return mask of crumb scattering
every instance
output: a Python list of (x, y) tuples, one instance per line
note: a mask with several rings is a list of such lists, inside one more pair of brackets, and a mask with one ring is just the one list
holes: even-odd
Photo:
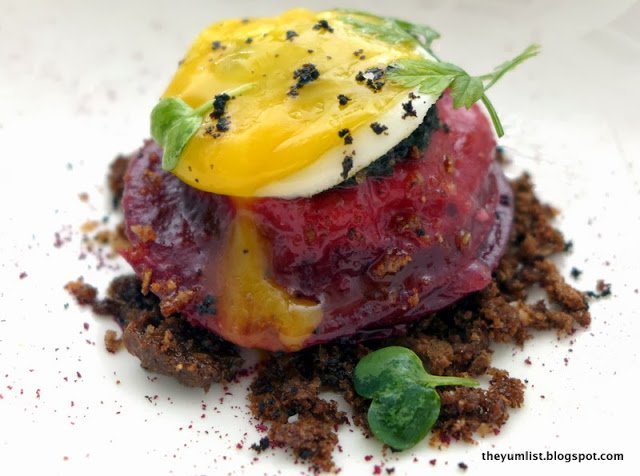
[[(513, 343), (521, 346), (531, 336), (531, 330), (555, 329), (559, 335), (571, 334), (577, 326), (588, 327), (591, 318), (585, 295), (567, 284), (551, 259), (552, 254), (566, 251), (566, 243), (561, 233), (550, 224), (557, 210), (539, 202), (529, 176), (525, 175), (513, 181), (515, 215), (508, 248), (494, 274), (493, 282), (485, 289), (467, 296), (453, 305), (424, 317), (408, 326), (406, 335), (366, 342), (334, 342), (291, 353), (268, 354), (258, 366), (249, 389), (249, 401), (251, 412), (266, 435), (250, 447), (259, 453), (269, 448), (288, 447), (296, 458), (316, 471), (336, 471), (332, 455), (338, 444), (337, 432), (340, 426), (353, 423), (370, 437), (366, 418), (369, 402), (358, 395), (352, 385), (353, 371), (359, 360), (373, 350), (390, 345), (403, 345), (415, 351), (429, 372), (435, 375), (489, 377), (489, 388), (444, 387), (437, 390), (441, 399), (441, 412), (430, 438), (431, 445), (443, 446), (454, 440), (473, 442), (475, 437), (498, 434), (509, 417), (509, 410), (523, 405), (525, 385), (522, 381), (492, 366), (492, 343)], [(64, 286), (81, 305), (91, 306), (96, 314), (113, 316), (123, 330), (121, 338), (113, 331), (107, 331), (104, 344), (111, 353), (123, 346), (139, 358), (143, 367), (151, 371), (173, 376), (186, 385), (208, 389), (212, 383), (230, 381), (241, 370), (242, 360), (237, 348), (205, 330), (192, 326), (177, 314), (161, 313), (159, 300), (151, 293), (143, 293), (143, 281), (134, 276), (121, 276), (112, 281), (105, 299), (97, 299), (97, 290), (79, 279)], [(119, 170), (126, 166), (119, 157), (111, 166), (110, 187), (117, 203), (121, 194)], [(339, 394), (351, 408), (351, 418), (339, 409), (336, 401), (321, 398), (325, 390)], [(381, 266), (379, 273), (395, 273), (406, 264), (399, 254)], [(528, 291), (535, 286), (546, 292), (546, 300), (527, 304)], [(601, 280), (597, 286), (597, 298), (611, 294), (611, 286)], [(461, 461), (457, 467), (466, 472), (467, 464)], [(138, 231), (144, 235), (153, 231), (141, 227)]]

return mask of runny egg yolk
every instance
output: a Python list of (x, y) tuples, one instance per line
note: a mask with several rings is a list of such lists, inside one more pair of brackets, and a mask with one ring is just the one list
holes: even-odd
[[(247, 20), (226, 20), (208, 27), (198, 36), (162, 97), (179, 97), (195, 109), (218, 95), (244, 85), (253, 85), (250, 89), (227, 101), (218, 117), (207, 115), (197, 133), (189, 140), (173, 173), (186, 183), (198, 189), (230, 196), (247, 197), (268, 195), (295, 196), (316, 193), (343, 180), (342, 160), (347, 154), (358, 154), (358, 143), (345, 145), (345, 137), (337, 132), (347, 129), (352, 134), (369, 127), (382, 115), (406, 100), (407, 90), (387, 82), (378, 89), (355, 77), (371, 68), (384, 68), (395, 60), (420, 56), (413, 45), (392, 44), (358, 32), (350, 25), (340, 20), (344, 14), (338, 11), (316, 13), (303, 9), (294, 9), (276, 17)], [(277, 186), (296, 176), (332, 151), (340, 151), (332, 162), (331, 183), (313, 184), (313, 178), (303, 178), (299, 186)], [(350, 177), (356, 169), (347, 171)]]
[(212, 266), (211, 283), (218, 297), (218, 318), (215, 322), (217, 332), (231, 342), (241, 342), (244, 346), (277, 349), (298, 350), (322, 320), (323, 312), (321, 304), (302, 297), (293, 296), (284, 288), (279, 286), (267, 277), (267, 258), (252, 215), (241, 201), (237, 201), (238, 212), (232, 226), (227, 246), (218, 263)]

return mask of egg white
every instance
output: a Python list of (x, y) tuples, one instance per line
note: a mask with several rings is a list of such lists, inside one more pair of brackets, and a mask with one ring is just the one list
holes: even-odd
[[(307, 167), (279, 180), (272, 182), (256, 191), (255, 196), (262, 197), (278, 197), (285, 198), (308, 197), (329, 189), (345, 180), (342, 174), (344, 157), (350, 156), (354, 164), (348, 174), (348, 178), (352, 176), (385, 154), (407, 137), (422, 123), (429, 109), (436, 102), (437, 97), (419, 93), (415, 90), (407, 90), (407, 95), (373, 121), (385, 125), (389, 129), (378, 135), (372, 130), (369, 123), (349, 132), (353, 139), (352, 143), (332, 148)], [(405, 116), (405, 111), (401, 105), (411, 100), (416, 116)]]

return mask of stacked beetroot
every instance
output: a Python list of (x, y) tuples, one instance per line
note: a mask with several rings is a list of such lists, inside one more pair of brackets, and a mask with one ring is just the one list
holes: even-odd
[[(494, 157), (495, 144), (491, 126), (478, 107), (454, 110), (447, 94), (436, 103), (441, 126), (431, 134), (427, 150), (398, 162), (391, 177), (370, 177), (355, 186), (338, 187), (309, 198), (287, 199), (270, 198), (256, 199), (250, 205), (270, 263), (269, 278), (293, 295), (312, 299), (322, 304), (323, 320), (303, 345), (312, 345), (340, 337), (389, 334), (411, 320), (449, 304), (467, 294), (485, 287), (506, 245), (512, 218), (511, 191)], [(124, 255), (144, 281), (144, 286), (161, 297), (163, 314), (180, 313), (190, 320), (214, 330), (219, 316), (214, 308), (215, 298), (205, 284), (204, 270), (223, 248), (236, 211), (230, 198), (193, 189), (160, 168), (162, 150), (150, 141), (130, 161), (123, 201), (128, 236), (133, 246)], [(278, 350), (268, 343), (263, 347)]]

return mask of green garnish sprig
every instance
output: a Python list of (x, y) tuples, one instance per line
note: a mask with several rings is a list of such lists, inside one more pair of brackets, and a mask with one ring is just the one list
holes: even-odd
[(390, 43), (413, 44), (427, 52), (434, 59), (424, 58), (399, 60), (388, 66), (386, 76), (390, 82), (406, 88), (417, 88), (421, 93), (439, 97), (447, 88), (451, 88), (454, 108), (464, 107), (468, 109), (478, 101), (482, 101), (488, 112), (498, 136), (502, 137), (505, 133), (494, 106), (485, 94), (504, 74), (540, 52), (540, 45), (532, 44), (514, 58), (499, 65), (490, 73), (478, 76), (471, 75), (459, 66), (440, 60), (434, 53), (431, 47), (432, 42), (441, 36), (430, 27), (415, 24), (389, 17), (380, 17), (364, 12), (349, 10), (344, 10), (348, 15), (340, 17), (343, 22), (350, 25), (357, 31)]
[[(213, 99), (209, 100), (194, 109), (179, 97), (169, 97), (161, 100), (154, 108), (151, 114), (151, 134), (154, 139), (163, 149), (162, 169), (169, 171), (174, 169), (186, 144), (200, 128), (206, 114), (213, 109)], [(221, 93), (233, 98), (255, 87), (255, 83), (248, 83)]]
[(392, 346), (372, 352), (360, 360), (354, 371), (354, 386), (357, 393), (365, 398), (372, 399), (368, 412), (368, 421), (370, 429), (377, 438), (394, 449), (401, 450), (413, 447), (427, 435), (439, 416), (441, 401), (434, 387), (454, 385), (472, 387), (479, 385), (477, 381), (467, 378), (434, 376), (426, 372), (419, 357), (412, 351), (404, 347)]
[(498, 137), (502, 137), (504, 132), (501, 122), (493, 105), (485, 93), (506, 73), (528, 59), (540, 53), (540, 46), (534, 44), (529, 46), (521, 53), (512, 59), (501, 64), (490, 73), (479, 76), (472, 76), (460, 67), (453, 64), (424, 58), (420, 59), (404, 59), (393, 63), (386, 73), (387, 78), (393, 83), (400, 85), (406, 88), (418, 88), (419, 92), (437, 97), (450, 87), (454, 108), (464, 107), (468, 109), (479, 100), (484, 104), (492, 121)]
[(440, 38), (440, 34), (429, 26), (415, 24), (391, 17), (381, 17), (360, 10), (344, 9), (340, 9), (345, 15), (340, 17), (341, 21), (350, 25), (357, 31), (366, 35), (372, 36), (389, 43), (410, 44), (418, 43), (424, 49), (433, 55), (431, 49), (431, 45), (434, 40)]

